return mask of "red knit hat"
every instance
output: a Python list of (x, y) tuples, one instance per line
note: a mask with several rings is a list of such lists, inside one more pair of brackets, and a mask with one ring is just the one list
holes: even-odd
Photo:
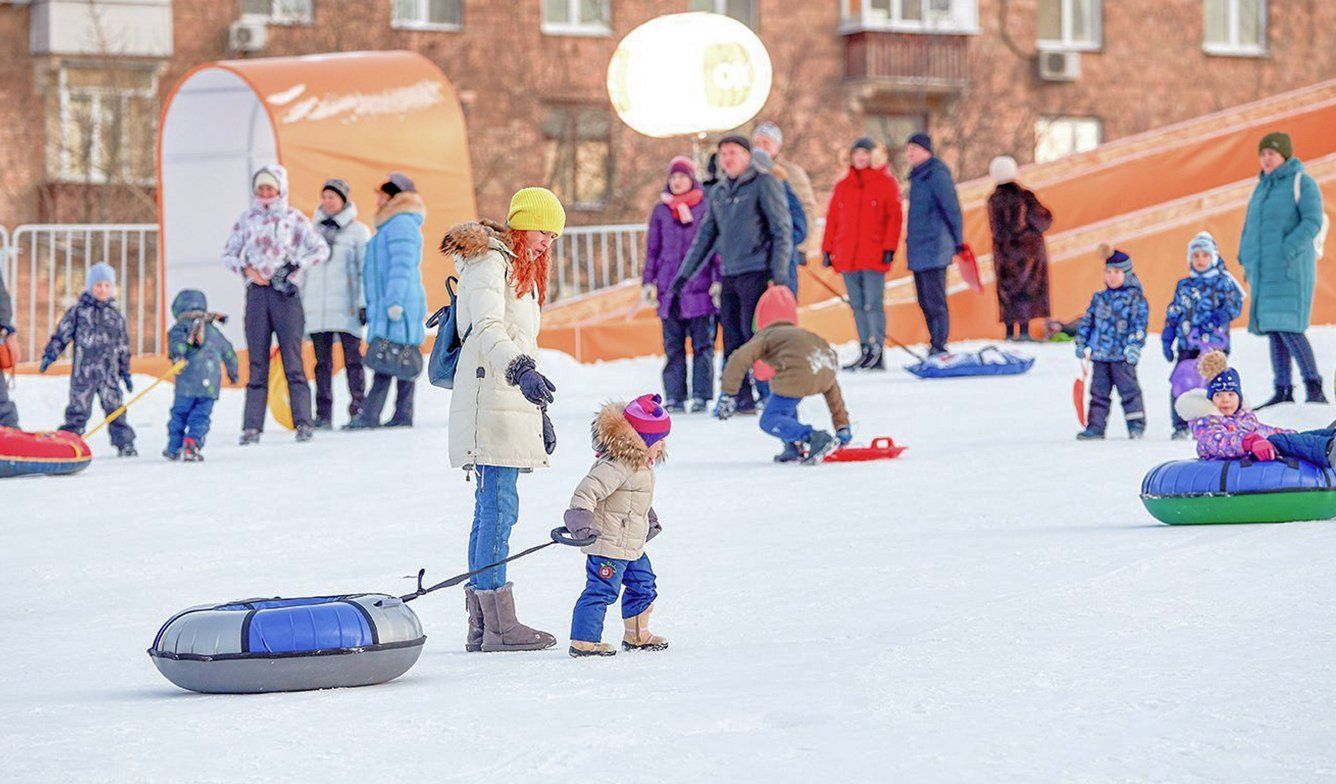
[(772, 324), (783, 321), (797, 325), (797, 302), (791, 290), (787, 286), (775, 285), (767, 289), (758, 302), (755, 312), (755, 327), (757, 331), (764, 329)]
[(625, 408), (622, 414), (649, 447), (668, 436), (671, 428), (671, 418), (662, 406), (662, 398), (657, 394), (645, 394), (631, 401)]
[(694, 181), (697, 177), (697, 173), (696, 166), (692, 159), (685, 156), (676, 156), (670, 160), (669, 171), (669, 175), (680, 172), (688, 175)]

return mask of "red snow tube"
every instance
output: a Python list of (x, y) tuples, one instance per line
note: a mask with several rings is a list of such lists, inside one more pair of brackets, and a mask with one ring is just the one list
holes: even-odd
[(31, 475), (56, 475), (73, 474), (86, 468), (91, 458), (91, 449), (79, 435), (62, 431), (47, 433), (29, 433), (16, 429), (0, 427), (0, 478)]

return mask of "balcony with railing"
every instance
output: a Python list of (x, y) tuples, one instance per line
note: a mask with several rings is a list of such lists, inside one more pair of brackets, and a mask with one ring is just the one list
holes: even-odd
[(970, 73), (968, 44), (971, 36), (962, 34), (929, 34), (863, 29), (845, 34), (845, 77), (847, 81), (865, 88), (895, 92), (921, 92), (943, 94), (960, 92), (968, 85)]

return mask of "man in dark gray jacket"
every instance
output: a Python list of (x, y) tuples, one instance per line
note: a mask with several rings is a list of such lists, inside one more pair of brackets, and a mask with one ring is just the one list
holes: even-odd
[[(745, 136), (731, 135), (723, 138), (718, 145), (718, 158), (725, 175), (709, 192), (709, 208), (672, 285), (677, 294), (713, 253), (719, 253), (723, 280), (711, 292), (718, 292), (725, 362), (733, 351), (751, 339), (755, 306), (770, 283), (786, 281), (792, 250), (792, 219), (783, 185), (772, 175), (758, 169), (752, 162), (750, 141)], [(750, 382), (747, 378), (736, 396), (737, 413), (754, 413), (756, 405)]]
[[(0, 269), (0, 342), (4, 342), (5, 338), (16, 331), (14, 325), (12, 301), (7, 290), (4, 273)], [(4, 374), (0, 371), (0, 426), (18, 428), (18, 414), (16, 406), (9, 398)]]

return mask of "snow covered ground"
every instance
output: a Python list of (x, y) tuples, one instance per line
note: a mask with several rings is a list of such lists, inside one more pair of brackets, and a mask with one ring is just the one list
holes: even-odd
[[(1040, 361), (1026, 377), (922, 382), (901, 371), (843, 378), (860, 440), (887, 433), (912, 448), (898, 461), (805, 468), (771, 464), (777, 445), (749, 420), (678, 416), (656, 502), (665, 530), (649, 549), (661, 581), (654, 628), (672, 639), (668, 652), (576, 661), (565, 656), (570, 610), (584, 580), (580, 554), (553, 547), (511, 566), (521, 618), (560, 636), (558, 648), (537, 654), (465, 655), (463, 599), (455, 588), (415, 601), (429, 638), (421, 661), (398, 682), (363, 689), (237, 697), (187, 694), (161, 678), (144, 652), (162, 621), (185, 605), (253, 596), (408, 590), (419, 565), (436, 581), (463, 570), (473, 486), (445, 464), (448, 393), (420, 384), (416, 430), (322, 434), (305, 446), (272, 426), (259, 447), (237, 448), (241, 395), (225, 394), (203, 465), (168, 464), (159, 457), (171, 393), (163, 388), (132, 411), (142, 457), (116, 460), (102, 434), (93, 440), (98, 459), (79, 477), (0, 482), (0, 595), (6, 596), (6, 642), (0, 646), (0, 777), (3, 781), (506, 781), (1308, 782), (1336, 780), (1336, 524), (1168, 528), (1153, 521), (1136, 497), (1144, 471), (1162, 460), (1191, 455), (1191, 445), (1169, 441), (1167, 366), (1152, 347), (1140, 373), (1149, 404), (1150, 438), (1129, 443), (1117, 412), (1105, 443), (1077, 443), (1070, 394), (1075, 363), (1067, 345), (1030, 348)], [(588, 463), (587, 423), (599, 400), (657, 389), (658, 361), (647, 359), (584, 367), (551, 353), (541, 360), (560, 388), (554, 412), (561, 441), (554, 469), (521, 479), (522, 519), (511, 541), (516, 550), (546, 540)], [(22, 378), (17, 394), (25, 427), (57, 425), (64, 402), (64, 379)], [(1236, 355), (1249, 399), (1270, 395), (1264, 341), (1238, 333)], [(1321, 426), (1336, 415), (1336, 406), (1293, 406), (1268, 418), (1289, 425)], [(1336, 361), (1336, 330), (1314, 331), (1323, 368)], [(803, 412), (828, 424), (822, 403), (813, 399)], [(613, 612), (604, 639), (617, 642), (621, 619)]]

